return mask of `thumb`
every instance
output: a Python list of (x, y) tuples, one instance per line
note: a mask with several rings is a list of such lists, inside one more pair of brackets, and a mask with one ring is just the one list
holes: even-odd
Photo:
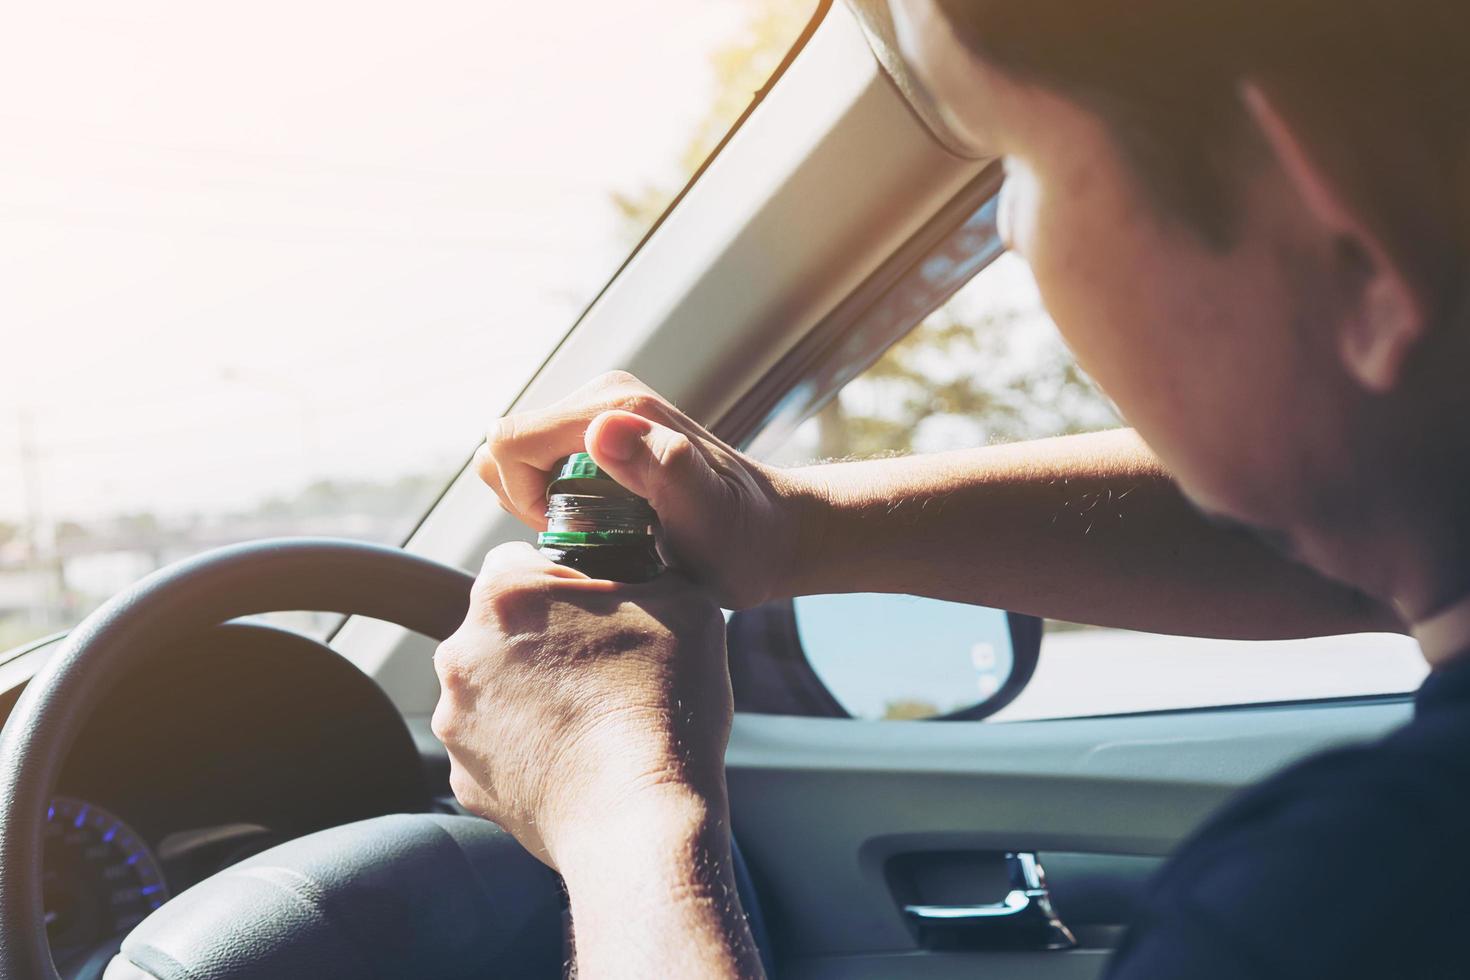
[(588, 427), (585, 438), (586, 449), (598, 466), (629, 491), (647, 500), (661, 519), (678, 522), (694, 517), (710, 508), (723, 488), (719, 478), (699, 450), (686, 435), (638, 415), (623, 411), (608, 411), (597, 416)]

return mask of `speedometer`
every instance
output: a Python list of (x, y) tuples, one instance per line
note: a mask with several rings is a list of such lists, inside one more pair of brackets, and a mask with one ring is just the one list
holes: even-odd
[(68, 951), (87, 950), (108, 939), (124, 935), (168, 898), (167, 886), (154, 856), (137, 834), (113, 814), (94, 804), (67, 797), (56, 797), (48, 808), (43, 864), (44, 913), (53, 954), (59, 962)]

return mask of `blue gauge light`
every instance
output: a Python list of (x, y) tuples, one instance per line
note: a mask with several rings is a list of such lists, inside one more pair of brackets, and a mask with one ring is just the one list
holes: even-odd
[(69, 797), (55, 797), (48, 808), (43, 863), (43, 889), (47, 931), (57, 965), (74, 955), (85, 955), (101, 944), (125, 935), (170, 896), (158, 862), (140, 836), (111, 812), (93, 803)]

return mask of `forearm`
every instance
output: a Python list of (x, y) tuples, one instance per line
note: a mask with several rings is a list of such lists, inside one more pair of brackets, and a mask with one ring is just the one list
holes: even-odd
[(789, 474), (810, 489), (816, 504), (804, 525), (807, 538), (787, 589), (792, 594), (865, 591), (902, 592), (984, 604), (1076, 622), (1165, 633), (1262, 639), (1403, 628), (1389, 610), (1286, 560), (1247, 535), (1211, 524), (1191, 506), (1130, 429), (976, 450), (805, 468)]
[(667, 802), (627, 816), (619, 833), (605, 823), (585, 843), (568, 848), (570, 855), (557, 861), (569, 894), (576, 976), (582, 980), (657, 977), (706, 977), (718, 980), (753, 980), (764, 976), (735, 886), (726, 806), (691, 794), (676, 794)]

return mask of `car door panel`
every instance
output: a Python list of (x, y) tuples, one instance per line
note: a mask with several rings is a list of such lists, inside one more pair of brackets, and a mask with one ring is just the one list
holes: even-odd
[(790, 960), (780, 971), (781, 980), (957, 980), (985, 980), (1015, 978), (1030, 980), (1088, 980), (1100, 974), (1108, 955), (1106, 950), (1081, 949), (1057, 953), (1034, 953), (1016, 952), (984, 954), (915, 952), (823, 957), (801, 957)]
[[(787, 977), (1095, 977), (1121, 933), (1134, 897), (1151, 870), (1206, 816), (1237, 790), (1316, 750), (1377, 737), (1408, 720), (1412, 707), (1406, 698), (1252, 707), (1000, 724), (875, 721), (737, 715), (728, 757), (733, 823), (760, 886)], [(1069, 951), (926, 950), (905, 914), (891, 874), (894, 860), (929, 853), (1000, 855), (1012, 852), (1038, 853), (1050, 879), (1051, 896), (1063, 922), (1072, 916), (1081, 946)]]

